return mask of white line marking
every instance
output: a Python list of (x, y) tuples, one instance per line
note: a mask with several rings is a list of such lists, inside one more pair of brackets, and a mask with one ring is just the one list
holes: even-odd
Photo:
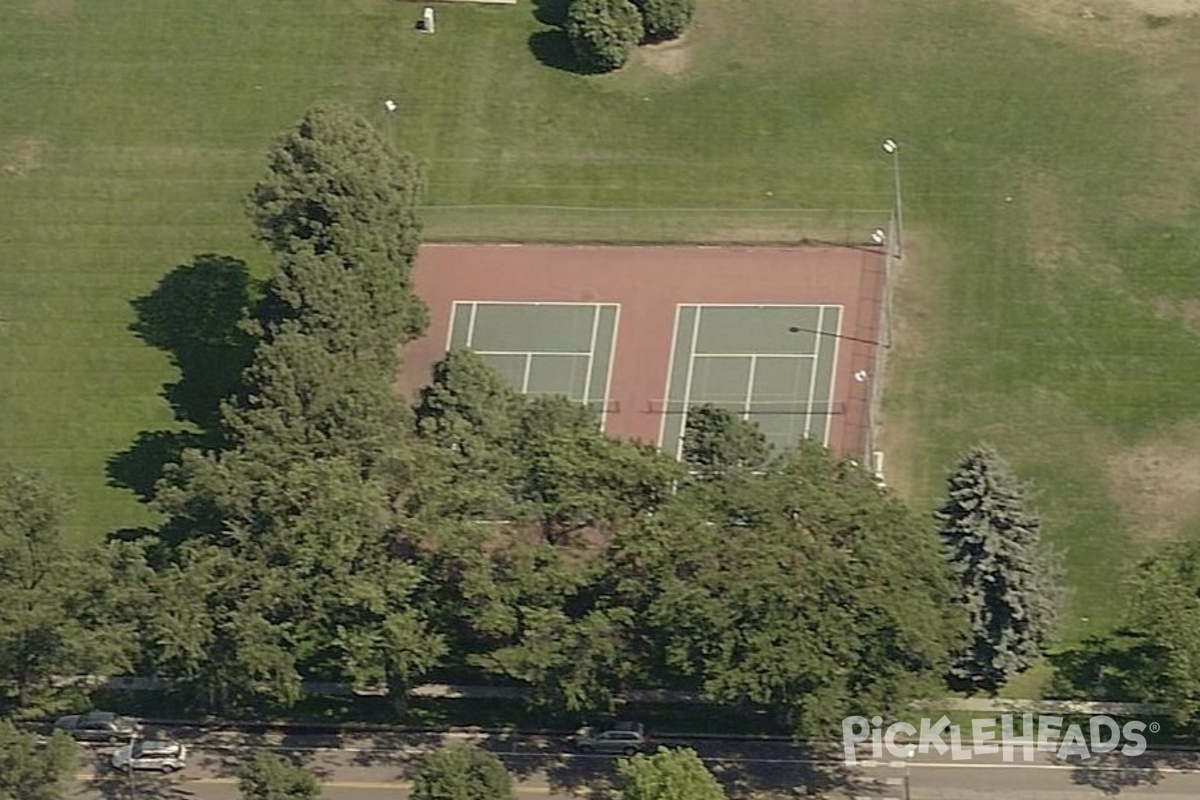
[[(804, 437), (810, 437), (813, 406), (813, 397), (815, 390), (816, 378), (820, 361), (819, 357), (821, 352), (823, 335), (818, 335), (815, 343), (817, 360), (815, 360), (811, 374), (807, 397), (807, 407), (805, 418)], [(819, 310), (816, 330), (823, 331), (823, 322), (825, 310), (825, 306), (821, 305)]]
[(452, 301), (452, 306), (445, 347), (444, 349), (447, 353), (451, 348), (455, 331), (455, 328), (458, 318), (457, 310), (460, 305), (464, 305), (467, 303), (460, 301)]
[(750, 364), (744, 405), (743, 420), (749, 420), (750, 409), (752, 400), (757, 360), (758, 356), (752, 355), (750, 358)]
[(906, 761), (890, 761), (887, 766), (893, 769), (902, 769), (908, 766), (910, 762)]
[(668, 366), (664, 390), (661, 396), (665, 399), (663, 413), (660, 422), (660, 431), (658, 441), (660, 451), (665, 441), (665, 430), (669, 416), (666, 411), (671, 399), (670, 392), (675, 366), (675, 355), (680, 325), (681, 310), (687, 306), (676, 304), (675, 313), (675, 320), (671, 336)]
[(528, 392), (528, 385), (530, 377), (533, 354), (529, 352), (526, 356), (522, 386), (521, 392), (524, 394)]
[[(827, 306), (838, 309), (838, 321), (836, 334), (834, 341), (833, 361), (830, 369), (831, 373), (829, 392), (827, 399), (827, 403), (832, 411), (837, 379), (837, 365), (840, 349), (842, 326), (844, 319), (843, 307), (839, 306)], [(831, 426), (829, 416), (825, 416), (824, 446), (828, 447), (829, 434)], [(819, 360), (815, 366), (820, 366)]]
[(701, 358), (773, 358), (796, 359), (815, 359), (818, 354), (788, 353), (696, 353), (696, 357)]
[(515, 356), (534, 355), (585, 358), (589, 355), (581, 351), (543, 351), (539, 350), (531, 351), (513, 351), (491, 350), (474, 350), (478, 355)]
[(605, 380), (604, 395), (601, 416), (601, 431), (605, 430), (607, 420), (613, 370), (616, 359), (616, 351), (618, 343), (618, 332), (621, 307), (618, 303), (614, 308), (613, 325), (608, 344), (609, 350), (607, 373)]
[(593, 317), (589, 349), (586, 356), (587, 362), (583, 395), (583, 403), (587, 404), (590, 400), (591, 377), (592, 369), (594, 362), (596, 349), (600, 311), (599, 306), (593, 306)]
[(689, 359), (682, 410), (679, 419), (679, 437), (676, 455), (677, 460), (682, 460), (683, 439), (685, 431), (690, 401), (696, 356), (696, 350), (703, 306), (696, 306), (696, 313), (694, 319), (691, 339), (689, 349)]
[(584, 306), (593, 307), (614, 307), (618, 305), (614, 303), (603, 303), (568, 301), (517, 301), (495, 300), (477, 300), (475, 301), (469, 301), (479, 305), (495, 305), (521, 307), (523, 306), (538, 307), (552, 307), (557, 306), (580, 307)]
[(472, 344), (475, 330), (477, 310), (478, 312), (479, 303), (473, 301), (471, 308), (471, 312), (469, 317), (467, 334), (464, 347), (470, 348)]

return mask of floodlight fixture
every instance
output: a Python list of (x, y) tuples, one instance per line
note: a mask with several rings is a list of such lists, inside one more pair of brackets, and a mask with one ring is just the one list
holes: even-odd
[(885, 138), (882, 143), (882, 148), (886, 153), (891, 154), (896, 153), (898, 146), (895, 140), (890, 138)]
[(884, 230), (880, 228), (877, 228), (871, 232), (870, 237), (872, 242), (877, 245), (883, 245), (886, 241), (886, 234)]
[(395, 112), (398, 107), (394, 100), (390, 99), (386, 99), (384, 103), (385, 110), (388, 112)]

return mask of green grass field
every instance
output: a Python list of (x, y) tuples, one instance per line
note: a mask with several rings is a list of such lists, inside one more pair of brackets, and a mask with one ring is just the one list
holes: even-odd
[[(759, 242), (847, 227), (845, 209), (887, 208), (891, 201), (891, 164), (877, 146), (883, 135), (900, 140), (909, 249), (897, 299), (902, 321), (886, 399), (889, 478), (919, 506), (931, 505), (954, 454), (984, 435), (1039, 485), (1048, 534), (1069, 550), (1075, 593), (1071, 636), (1107, 627), (1120, 609), (1119, 570), (1148, 540), (1200, 528), (1199, 448), (1200, 298), (1200, 164), (1191, 154), (1200, 113), (1196, 20), (1149, 24), (1134, 8), (1117, 4), (1086, 20), (1069, 4), (964, 0), (701, 0), (698, 24), (682, 45), (641, 54), (620, 74), (586, 77), (555, 67), (562, 44), (526, 0), (515, 6), (440, 5), (437, 35), (414, 33), (420, 5), (378, 0), (173, 4), (143, 0), (0, 0), (0, 406), (2, 455), (56, 474), (78, 497), (74, 530), (88, 537), (147, 518), (129, 493), (105, 486), (104, 461), (141, 431), (172, 424), (158, 387), (174, 377), (168, 361), (129, 334), (130, 300), (149, 291), (166, 271), (204, 251), (243, 257), (261, 272), (267, 263), (241, 213), (241, 199), (258, 175), (267, 143), (316, 99), (351, 104), (428, 165), (431, 205), (734, 208), (729, 237)], [(496, 230), (498, 237), (615, 239), (704, 238), (715, 215), (607, 212), (600, 215), (482, 209), (431, 213), (428, 234), (441, 240)], [(385, 97), (400, 105), (390, 118), (382, 108)], [(785, 210), (834, 209), (834, 217)]]

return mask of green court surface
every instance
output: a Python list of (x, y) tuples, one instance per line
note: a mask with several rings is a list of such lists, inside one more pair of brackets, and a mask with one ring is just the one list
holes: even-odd
[(602, 425), (609, 410), (608, 395), (619, 310), (616, 304), (566, 303), (460, 302), (455, 303), (448, 338), (448, 348), (471, 348), (516, 388), (525, 394), (559, 394), (594, 407), (600, 413)]
[(680, 305), (677, 310), (676, 326), (660, 440), (663, 451), (680, 457), (687, 412), (698, 405), (710, 404), (726, 408), (743, 418), (755, 420), (773, 445), (790, 446), (804, 436), (827, 444), (830, 417), (839, 410), (832, 400), (842, 307), (826, 305), (781, 306), (743, 305)]

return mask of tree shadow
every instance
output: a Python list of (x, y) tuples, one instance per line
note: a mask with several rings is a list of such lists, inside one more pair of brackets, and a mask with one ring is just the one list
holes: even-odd
[(239, 386), (241, 375), (252, 359), (256, 339), (242, 326), (258, 292), (244, 261), (229, 256), (202, 254), (194, 258), (192, 263), (178, 266), (164, 277), (154, 291), (130, 302), (138, 317), (129, 329), (147, 344), (168, 353), (180, 371), (180, 381), (163, 386), (164, 396), (171, 405), (178, 420), (191, 423), (206, 432), (218, 429), (220, 421), (220, 403)]
[[(1116, 796), (1128, 789), (1157, 786), (1169, 773), (1164, 771), (1195, 771), (1200, 764), (1200, 754), (1194, 752), (1158, 750), (1151, 751), (1139, 756), (1125, 756), (1118, 751), (1095, 755), (1073, 763), (1072, 782), (1078, 785), (1090, 786), (1108, 796)], [(1072, 763), (1068, 760), (1056, 759), (1059, 763)]]
[(150, 500), (167, 464), (177, 462), (181, 452), (188, 447), (218, 446), (221, 434), (220, 403), (239, 389), (242, 373), (252, 360), (256, 339), (243, 325), (260, 292), (244, 261), (229, 256), (202, 254), (166, 274), (151, 293), (130, 301), (137, 318), (128, 328), (145, 343), (167, 353), (179, 371), (179, 381), (162, 385), (162, 396), (168, 401), (178, 421), (194, 426), (198, 431), (172, 430), (142, 431), (130, 447), (109, 457), (106, 469), (110, 485), (131, 490), (144, 501)]
[(533, 0), (534, 16), (537, 21), (547, 26), (561, 27), (566, 24), (569, 0)]

